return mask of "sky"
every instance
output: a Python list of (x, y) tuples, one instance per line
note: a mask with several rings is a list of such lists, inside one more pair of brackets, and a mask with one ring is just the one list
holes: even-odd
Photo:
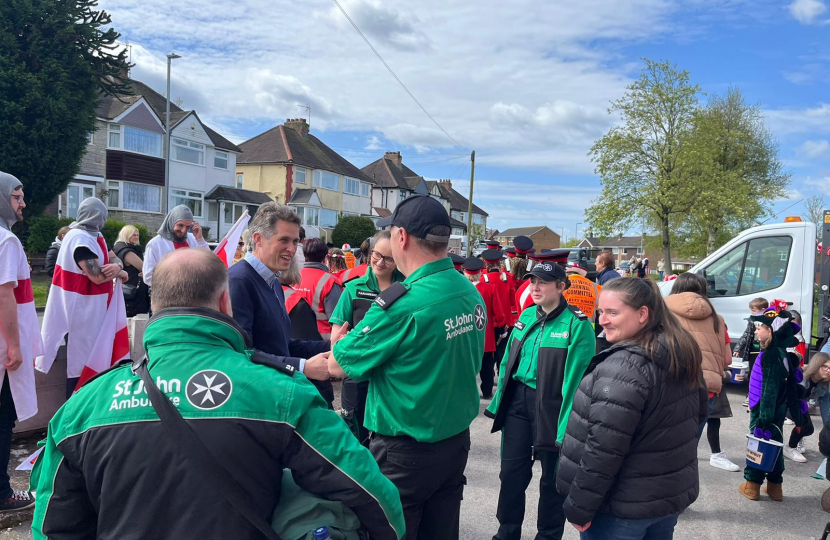
[(476, 150), (474, 202), (488, 212), (490, 228), (545, 225), (570, 238), (585, 231), (584, 211), (600, 193), (600, 183), (588, 154), (591, 145), (620, 120), (607, 109), (637, 77), (645, 59), (667, 60), (690, 72), (691, 82), (701, 85), (701, 102), (732, 87), (740, 88), (749, 103), (758, 104), (780, 145), (780, 157), (793, 178), (787, 198), (773, 204), (780, 217), (803, 214), (805, 196), (830, 194), (830, 0), (684, 0), (559, 0), (555, 2), (515, 0), (340, 0), (340, 4), (415, 97), (446, 132), (442, 132), (390, 74), (331, 0), (255, 0), (180, 2), (165, 0), (101, 0), (123, 42), (131, 46), (132, 76), (164, 94), (167, 53), (181, 54), (172, 67), (171, 98), (198, 112), (204, 122), (238, 144), (291, 118), (310, 117), (312, 133), (360, 168), (383, 156), (384, 151), (401, 151), (404, 164), (427, 179), (449, 179), (464, 196), (469, 192), (470, 150)]

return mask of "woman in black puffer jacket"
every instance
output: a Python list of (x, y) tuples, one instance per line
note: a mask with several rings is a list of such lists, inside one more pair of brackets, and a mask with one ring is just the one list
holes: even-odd
[(600, 322), (612, 347), (594, 357), (576, 393), (562, 448), (556, 488), (566, 497), (564, 509), (567, 518), (581, 533), (582, 540), (624, 538), (671, 538), (679, 514), (697, 498), (699, 488), (697, 455), (698, 427), (708, 413), (708, 397), (701, 370), (701, 352), (692, 335), (683, 329), (665, 305), (656, 284), (650, 279), (621, 279), (608, 282), (599, 297)]

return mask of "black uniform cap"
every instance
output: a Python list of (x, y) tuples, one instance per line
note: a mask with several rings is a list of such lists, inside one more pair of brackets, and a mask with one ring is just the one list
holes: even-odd
[(496, 249), (500, 248), (500, 244), (498, 241), (494, 240), (486, 240), (485, 243), (490, 249)]
[(448, 257), (451, 258), (452, 261), (454, 265), (460, 265), (464, 263), (466, 259), (462, 256), (455, 253), (448, 253)]
[(517, 253), (528, 253), (533, 247), (533, 241), (529, 238), (525, 236), (518, 236), (513, 239), (513, 245)]
[(451, 230), (449, 214), (441, 203), (431, 197), (423, 195), (414, 195), (397, 204), (391, 216), (378, 220), (377, 227), (395, 226), (405, 229), (410, 235), (427, 240), (441, 243), (448, 242), (450, 237), (431, 234), (430, 231), (436, 226), (445, 226)]
[(473, 274), (480, 271), (484, 267), (484, 263), (478, 258), (471, 257), (466, 259), (462, 265), (464, 269), (467, 273)]
[(481, 257), (484, 261), (491, 263), (497, 262), (503, 258), (503, 253), (499, 250), (493, 249), (489, 249), (482, 252)]
[(526, 275), (535, 276), (545, 281), (562, 280), (566, 279), (566, 273), (563, 267), (559, 263), (551, 261), (543, 261), (536, 264), (533, 269)]

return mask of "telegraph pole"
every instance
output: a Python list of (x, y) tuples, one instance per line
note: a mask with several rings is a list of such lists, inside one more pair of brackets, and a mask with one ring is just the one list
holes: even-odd
[(470, 187), (468, 203), (467, 230), (467, 249), (466, 253), (467, 257), (472, 257), (472, 226), (473, 204), (473, 194), (475, 162), (475, 149), (471, 153), (471, 166)]

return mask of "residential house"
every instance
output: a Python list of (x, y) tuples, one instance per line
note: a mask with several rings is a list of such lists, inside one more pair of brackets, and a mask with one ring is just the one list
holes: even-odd
[(279, 125), (239, 145), (243, 152), (236, 164), (237, 186), (267, 194), (270, 198), (295, 209), (301, 218), (308, 237), (322, 237), (328, 240), (341, 215), (353, 215), (372, 216), (372, 188), (375, 182), (356, 167), (309, 132), (309, 123), (304, 119), (288, 119), (283, 125)]
[[(642, 247), (642, 238), (639, 236), (623, 236), (610, 238), (588, 237), (585, 238), (576, 246), (610, 252), (618, 265), (623, 262), (629, 261), (632, 256), (643, 257)], [(647, 250), (645, 255), (649, 258), (651, 271), (656, 272), (656, 263), (662, 257), (659, 251), (651, 251)]]
[(415, 194), (428, 195), (429, 193), (426, 182), (423, 177), (413, 171), (403, 164), (401, 152), (386, 152), (384, 156), (361, 169), (365, 176), (372, 179), (374, 183), (372, 193), (373, 207), (380, 208), (393, 212), (398, 203)]
[(531, 239), (534, 245), (534, 249), (538, 252), (544, 249), (556, 249), (560, 247), (560, 235), (546, 226), (533, 226), (529, 227), (509, 228), (494, 235), (494, 239), (500, 242), (504, 246), (512, 245), (513, 239), (518, 236), (525, 236)]
[[(445, 205), (448, 209), (455, 230), (456, 227), (455, 222), (462, 223), (465, 235), (467, 227), (469, 210), (469, 199), (454, 189), (451, 180), (446, 179), (435, 182), (429, 182), (430, 194), (439, 200), (446, 201)], [(490, 215), (474, 203), (472, 206), (472, 223), (473, 229), (472, 234), (474, 241), (485, 237), (487, 226), (487, 218)]]
[[(183, 203), (191, 207), (197, 220), (209, 231), (211, 227), (206, 210), (205, 194), (217, 186), (233, 186), (236, 156), (241, 152), (238, 147), (202, 123), (194, 111), (185, 111), (171, 102), (171, 117), (172, 127), (169, 189), (165, 189), (164, 142), (164, 125), (165, 97), (139, 81), (132, 81), (133, 95), (106, 96), (101, 98), (96, 109), (96, 130), (89, 134), (87, 151), (81, 159), (79, 172), (47, 212), (73, 218), (77, 215), (78, 206), (86, 198), (99, 197), (106, 201), (110, 217), (132, 224), (144, 224), (154, 233), (159, 227), (168, 208)], [(216, 234), (209, 232), (209, 238), (216, 239)]]

